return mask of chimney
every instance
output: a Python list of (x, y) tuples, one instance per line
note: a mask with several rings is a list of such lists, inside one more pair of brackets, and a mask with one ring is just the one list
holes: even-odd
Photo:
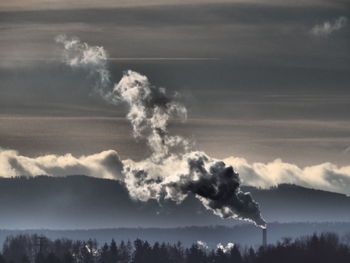
[(262, 244), (265, 249), (267, 246), (267, 228), (263, 228), (262, 231)]

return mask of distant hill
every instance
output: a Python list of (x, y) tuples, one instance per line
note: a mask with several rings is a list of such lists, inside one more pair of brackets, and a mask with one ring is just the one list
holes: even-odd
[[(155, 200), (145, 203), (131, 200), (126, 189), (117, 181), (80, 176), (56, 177), (39, 176), (34, 178), (0, 178), (0, 229), (36, 229), (40, 228), (59, 229), (69, 229), (131, 227), (177, 227), (194, 225), (198, 226), (213, 225), (224, 225), (231, 226), (239, 223), (233, 220), (223, 220), (213, 215), (203, 207), (192, 195), (179, 206), (170, 201), (163, 202), (159, 205)], [(260, 204), (264, 218), (269, 222), (350, 222), (350, 198), (345, 195), (317, 190), (309, 189), (293, 185), (282, 185), (266, 190), (258, 189), (251, 187), (243, 187), (243, 191), (250, 191), (254, 197)]]
[(243, 187), (242, 190), (251, 192), (255, 200), (259, 202), (263, 215), (268, 222), (272, 222), (276, 221), (281, 222), (345, 222), (343, 221), (350, 222), (350, 197), (343, 194), (336, 193), (319, 190), (311, 189), (299, 186), (286, 184), (282, 184), (278, 186), (268, 189), (257, 189), (253, 187)]

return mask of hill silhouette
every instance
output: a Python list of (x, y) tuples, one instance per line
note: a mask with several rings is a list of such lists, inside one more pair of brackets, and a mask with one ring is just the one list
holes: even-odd
[[(127, 191), (120, 182), (111, 180), (94, 178), (80, 175), (63, 177), (52, 177), (42, 176), (31, 178), (24, 177), (12, 178), (0, 178), (0, 229), (29, 229), (38, 228), (61, 229), (69, 229), (131, 227), (179, 227), (193, 225), (197, 226), (214, 225), (222, 225), (231, 226), (240, 223), (234, 220), (224, 220), (207, 211), (194, 196), (189, 196), (180, 206), (169, 200), (164, 200), (158, 204), (155, 200), (144, 203), (130, 199)], [(269, 222), (337, 222), (350, 221), (350, 198), (342, 194), (328, 192), (291, 185), (284, 184), (270, 189), (259, 189), (252, 187), (242, 187), (244, 191), (249, 191), (259, 203), (264, 217)]]

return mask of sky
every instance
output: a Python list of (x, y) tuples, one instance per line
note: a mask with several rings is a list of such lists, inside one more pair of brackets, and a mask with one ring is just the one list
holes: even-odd
[[(244, 0), (225, 1), (197, 0), (181, 1), (177, 0), (131, 1), (98, 1), (14, 0), (0, 3), (0, 148), (17, 150), (19, 154), (34, 158), (41, 155), (70, 153), (76, 156), (93, 154), (110, 149), (116, 150), (123, 159), (141, 160), (150, 154), (143, 140), (134, 140), (129, 122), (125, 120), (126, 110), (123, 105), (116, 107), (94, 96), (91, 80), (82, 70), (73, 70), (62, 63), (61, 48), (55, 41), (56, 35), (74, 36), (91, 45), (103, 46), (108, 54), (108, 67), (113, 81), (118, 82), (124, 70), (135, 70), (147, 76), (153, 84), (181, 93), (181, 100), (188, 110), (187, 123), (176, 121), (170, 123), (169, 131), (191, 138), (195, 143), (195, 147), (216, 158), (223, 158), (253, 171), (260, 161), (272, 175), (269, 185), (278, 182), (301, 182), (286, 179), (283, 173), (276, 176), (269, 163), (279, 163), (295, 165), (298, 176), (318, 177), (306, 169), (326, 162), (326, 170), (341, 174), (336, 187), (324, 186), (322, 182), (316, 185), (321, 188), (348, 193), (350, 149), (350, 4), (346, 1), (314, 0), (310, 1)], [(235, 158), (243, 158), (249, 165), (245, 166)], [(313, 185), (303, 178), (301, 185)]]

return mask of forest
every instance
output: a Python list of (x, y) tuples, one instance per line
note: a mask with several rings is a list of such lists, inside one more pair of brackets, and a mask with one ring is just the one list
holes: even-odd
[(304, 263), (316, 262), (318, 263), (329, 262), (346, 263), (350, 262), (350, 236), (340, 239), (338, 235), (333, 233), (320, 233), (294, 239), (286, 238), (276, 243), (256, 248), (250, 247), (240, 247), (239, 245), (231, 244), (227, 246), (219, 245), (215, 248), (209, 248), (202, 242), (198, 242), (189, 247), (185, 247), (179, 242), (175, 244), (163, 243), (156, 242), (152, 243), (138, 239), (133, 242), (127, 241), (118, 243), (113, 240), (100, 246), (98, 244), (96, 240), (80, 241), (74, 241), (67, 239), (61, 239), (51, 240), (43, 236), (35, 235), (20, 235), (7, 237), (0, 255), (0, 263), (150, 263), (148, 262), (158, 263), (266, 263), (282, 262), (287, 263), (297, 262)]

